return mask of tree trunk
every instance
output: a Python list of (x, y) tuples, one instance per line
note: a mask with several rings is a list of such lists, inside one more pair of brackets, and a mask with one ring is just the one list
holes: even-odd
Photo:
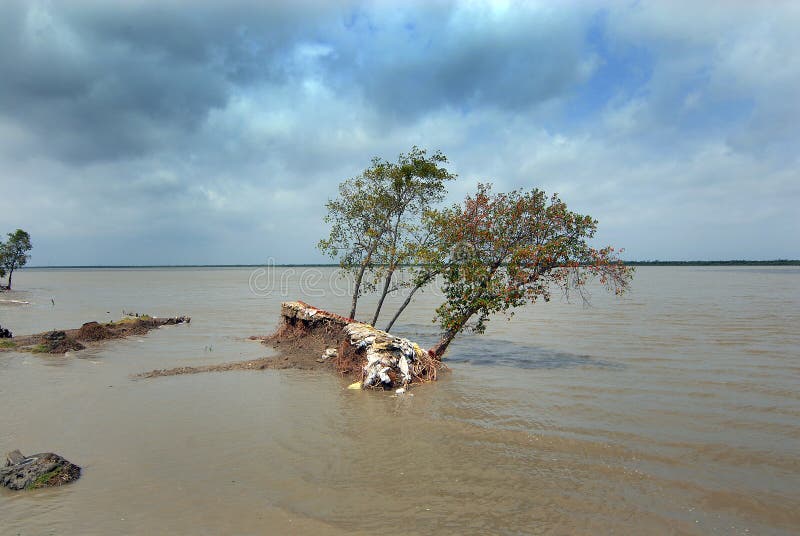
[(378, 245), (377, 239), (370, 248), (365, 259), (361, 265), (355, 280), (355, 285), (351, 303), (351, 310), (349, 316), (350, 319), (355, 319), (356, 309), (363, 277), (367, 268), (371, 261), (371, 257)]
[(389, 332), (393, 326), (396, 321), (411, 301), (415, 292), (422, 286), (417, 284), (411, 291), (403, 303), (399, 308), (391, 320), (386, 327), (384, 331)]
[(13, 270), (12, 268), (10, 271), (9, 269), (8, 280), (7, 289), (11, 291), (11, 287)]
[(398, 231), (401, 220), (402, 213), (405, 211), (405, 207), (397, 214), (397, 218), (394, 226), (392, 235), (391, 256), (388, 265), (389, 266), (381, 296), (380, 296), (372, 321), (372, 325), (375, 326), (379, 317), (380, 312), (389, 288), (393, 274), (396, 269), (396, 263), (398, 259), (397, 252)]
[(364, 273), (366, 269), (366, 264), (363, 264), (360, 269), (356, 277), (354, 289), (352, 297), (351, 305), (351, 309), (349, 314), (349, 318), (355, 319), (356, 310), (359, 294), (361, 283)]
[[(435, 358), (440, 359), (449, 345), (457, 334), (462, 330), (464, 326), (469, 320), (478, 310), (477, 308), (472, 308), (457, 321), (452, 329), (445, 332), (439, 342), (434, 345), (429, 351)], [(482, 288), (479, 297), (483, 295), (488, 282), (502, 264), (502, 256), (492, 264), (489, 276), (481, 285)]]
[(444, 353), (449, 345), (457, 334), (459, 330), (450, 330), (445, 332), (440, 340), (434, 346), (429, 349), (429, 353), (436, 359), (441, 360)]
[(444, 333), (441, 338), (429, 351), (434, 357), (441, 360), (442, 356), (449, 345), (458, 333), (460, 333), (468, 321), (478, 310), (474, 308), (469, 310), (458, 319), (458, 321), (453, 324), (453, 327)]
[(388, 291), (395, 268), (390, 268), (387, 274), (382, 292), (375, 311), (371, 324), (375, 326), (377, 322), (382, 306), (388, 293)]

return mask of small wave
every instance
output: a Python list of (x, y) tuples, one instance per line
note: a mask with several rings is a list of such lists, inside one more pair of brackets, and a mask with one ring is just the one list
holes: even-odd
[(452, 363), (469, 363), (474, 365), (505, 366), (526, 369), (548, 369), (582, 367), (593, 367), (611, 369), (624, 368), (623, 364), (598, 359), (588, 355), (576, 354), (539, 347), (521, 344), (511, 341), (484, 338), (478, 336), (454, 342), (446, 357), (446, 361)]
[[(562, 368), (581, 367), (585, 366), (611, 369), (624, 368), (623, 364), (598, 359), (588, 355), (575, 354), (529, 345), (521, 344), (515, 341), (492, 339), (482, 335), (463, 333), (455, 339), (445, 357), (447, 363), (467, 363), (475, 365), (504, 366), (527, 369)], [(413, 323), (402, 323), (392, 330), (393, 334), (409, 338), (426, 347), (433, 345), (438, 339), (438, 335), (429, 325)]]
[(24, 305), (29, 305), (30, 303), (31, 302), (20, 300), (16, 300), (0, 299), (0, 304)]

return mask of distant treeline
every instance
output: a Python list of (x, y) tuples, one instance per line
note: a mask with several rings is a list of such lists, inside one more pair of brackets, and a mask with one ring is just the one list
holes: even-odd
[(663, 261), (659, 260), (645, 261), (625, 261), (626, 264), (632, 266), (800, 266), (800, 260), (794, 260), (779, 259), (775, 260), (732, 260), (710, 261)]

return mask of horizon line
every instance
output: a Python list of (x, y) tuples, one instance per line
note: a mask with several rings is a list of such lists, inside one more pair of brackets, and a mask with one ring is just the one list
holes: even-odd
[[(26, 266), (19, 269), (95, 269), (99, 268), (110, 269), (155, 268), (255, 268), (268, 266), (281, 267), (339, 267), (339, 263), (276, 263), (272, 264), (263, 263), (259, 264), (153, 264), (131, 265), (46, 265)], [(763, 260), (729, 259), (727, 260), (648, 260), (622, 261), (627, 265), (635, 266), (640, 265), (693, 265), (697, 266), (708, 265), (800, 265), (800, 259), (773, 259)]]

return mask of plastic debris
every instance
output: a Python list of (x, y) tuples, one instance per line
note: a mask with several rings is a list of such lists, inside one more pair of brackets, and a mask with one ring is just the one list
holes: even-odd
[(313, 336), (313, 353), (319, 352), (316, 361), (320, 363), (331, 363), (338, 373), (353, 380), (360, 380), (359, 387), (354, 384), (349, 388), (366, 388), (390, 390), (405, 388), (410, 384), (435, 381), (439, 371), (447, 368), (439, 359), (425, 351), (408, 339), (398, 337), (367, 324), (316, 308), (301, 301), (281, 303), (281, 322), (275, 333), (265, 340), (298, 345), (305, 337)]
[(428, 360), (429, 356), (415, 343), (407, 339), (394, 336), (363, 323), (352, 323), (344, 327), (344, 332), (350, 347), (363, 356), (366, 362), (363, 366), (363, 388), (380, 388), (389, 389), (399, 387), (404, 387), (413, 381), (418, 380), (435, 379), (428, 377), (432, 368)]
[(352, 390), (361, 390), (362, 388), (362, 382), (358, 381), (360, 382), (355, 382), (351, 384), (347, 387), (347, 389)]
[(325, 351), (317, 361), (319, 362), (323, 362), (331, 358), (336, 358), (338, 353), (336, 348), (327, 348)]

